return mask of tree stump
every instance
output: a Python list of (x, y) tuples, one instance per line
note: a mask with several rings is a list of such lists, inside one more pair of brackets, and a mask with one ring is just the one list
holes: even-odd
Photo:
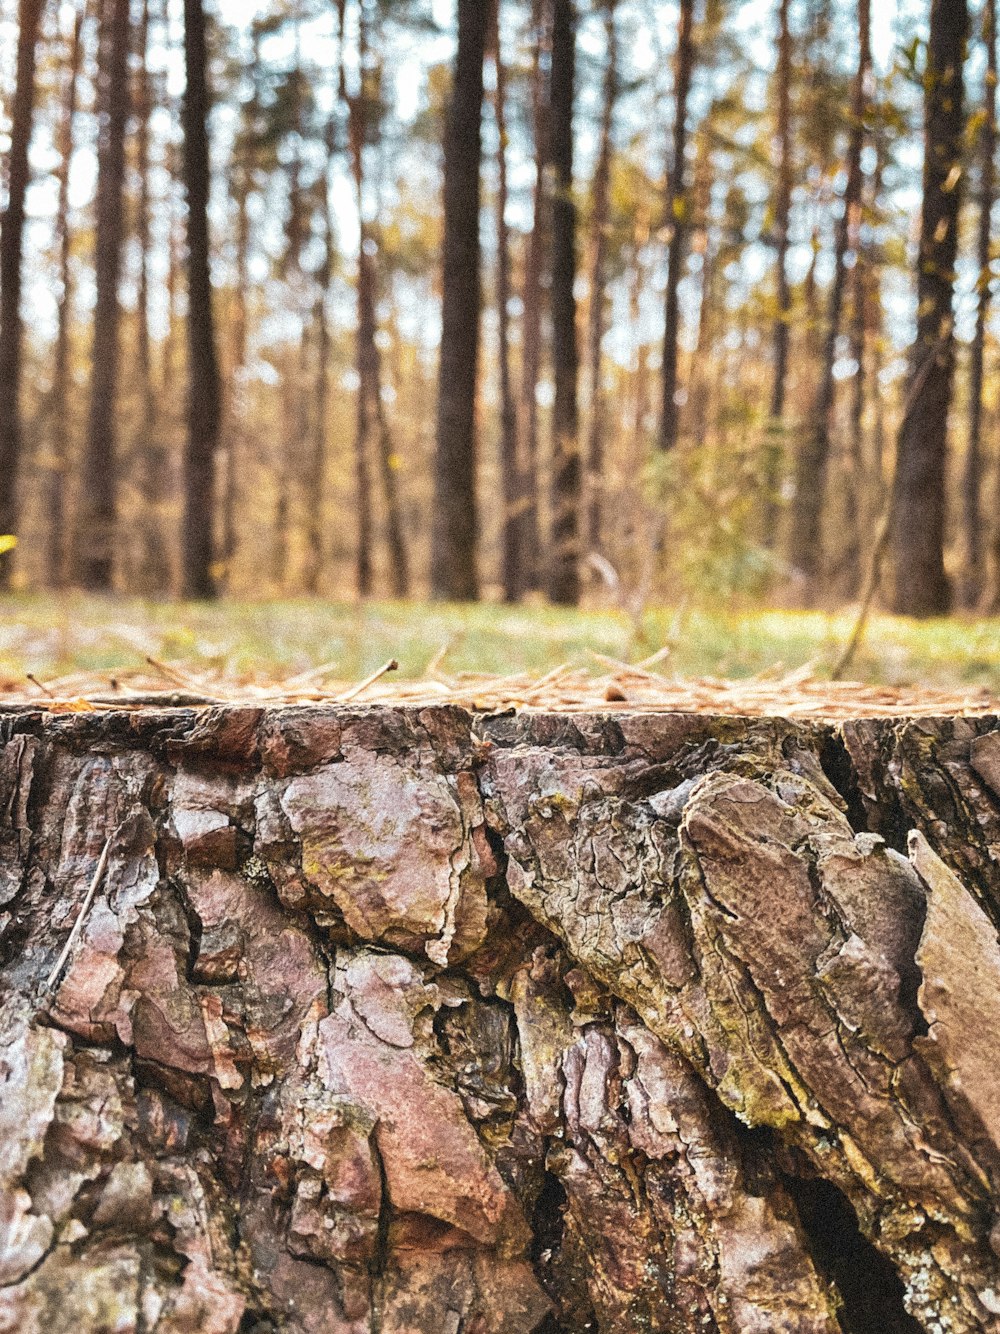
[(0, 713), (0, 1331), (226, 1334), (286, 1330), (312, 1334), (839, 1331), (1000, 1331), (1000, 722), (992, 716), (823, 722), (631, 712), (478, 716), (454, 709), (379, 706)]

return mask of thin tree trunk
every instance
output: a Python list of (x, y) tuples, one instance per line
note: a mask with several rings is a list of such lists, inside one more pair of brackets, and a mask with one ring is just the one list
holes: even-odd
[(506, 218), (509, 195), (507, 165), (508, 135), (506, 108), (506, 71), (501, 42), (500, 0), (492, 0), (491, 41), (495, 72), (494, 112), (498, 137), (497, 160), (498, 185), (496, 203), (497, 252), (496, 299), (498, 318), (498, 353), (501, 408), (500, 419), (500, 455), (503, 501), (501, 574), (505, 601), (515, 603), (523, 590), (524, 481), (519, 460), (517, 404), (512, 380), (510, 310), (512, 291), (509, 229)]
[(951, 591), (944, 567), (947, 434), (954, 365), (953, 299), (958, 223), (962, 193), (963, 67), (968, 19), (967, 0), (932, 0), (925, 89), (923, 196), (917, 288), (917, 335), (910, 353), (908, 405), (898, 437), (894, 493), (893, 555), (894, 573), (893, 606), (898, 613), (919, 616), (944, 614), (950, 609)]
[(679, 303), (678, 292), (685, 256), (687, 227), (686, 160), (688, 102), (695, 59), (693, 28), (694, 0), (680, 0), (678, 39), (675, 63), (675, 110), (672, 153), (667, 185), (666, 216), (669, 232), (663, 349), (661, 374), (662, 398), (658, 445), (660, 451), (671, 451), (677, 444), (679, 429), (678, 382)]
[(548, 86), (545, 70), (551, 47), (551, 0), (533, 0), (532, 124), (534, 140), (535, 174), (532, 202), (532, 222), (524, 268), (519, 436), (520, 469), (522, 485), (518, 577), (518, 594), (540, 587), (542, 566), (539, 503), (539, 409), (537, 393), (542, 364), (542, 333), (545, 293), (545, 267), (550, 227), (549, 204), (544, 175), (549, 161), (549, 119)]
[(358, 544), (356, 560), (356, 585), (360, 597), (371, 593), (373, 531), (369, 453), (374, 426), (386, 512), (386, 533), (392, 590), (396, 597), (408, 597), (410, 586), (409, 557), (396, 476), (398, 461), (382, 399), (382, 359), (377, 343), (377, 276), (374, 256), (378, 252), (377, 229), (366, 220), (364, 150), (371, 134), (373, 112), (377, 115), (380, 71), (369, 66), (369, 21), (364, 0), (361, 0), (359, 34), (361, 81), (357, 96), (348, 99), (341, 70), (342, 96), (349, 105), (349, 135), (359, 223), (359, 242), (357, 276), (357, 356), (358, 390), (355, 448), (356, 483), (358, 496)]
[(251, 225), (249, 201), (255, 178), (257, 122), (259, 110), (260, 22), (251, 24), (252, 55), (250, 63), (251, 95), (241, 106), (241, 120), (234, 148), (233, 179), (236, 213), (235, 256), (235, 279), (231, 336), (229, 401), (223, 431), (224, 445), (221, 496), (221, 544), (219, 560), (227, 588), (231, 587), (239, 540), (238, 526), (240, 453), (246, 425), (246, 393), (245, 372), (248, 356)]
[(793, 170), (792, 122), (791, 113), (792, 45), (790, 26), (790, 0), (779, 0), (778, 49), (775, 98), (778, 171), (774, 203), (774, 222), (776, 289), (777, 308), (773, 331), (773, 374), (769, 407), (768, 434), (763, 472), (763, 534), (766, 547), (772, 551), (777, 545), (779, 518), (779, 490), (785, 455), (784, 419), (788, 371), (792, 300), (787, 265)]
[(985, 0), (983, 15), (983, 37), (987, 52), (987, 68), (984, 81), (983, 116), (980, 140), (980, 177), (977, 252), (978, 273), (976, 326), (970, 353), (969, 410), (968, 439), (963, 483), (964, 551), (963, 604), (968, 607), (976, 606), (982, 595), (984, 572), (984, 538), (981, 499), (983, 465), (982, 454), (982, 431), (985, 342), (991, 299), (991, 218), (995, 192), (995, 160), (997, 144), (996, 106), (997, 68), (997, 0)]
[(189, 304), (188, 327), (189, 367), (188, 431), (185, 455), (185, 498), (182, 548), (184, 593), (188, 597), (211, 598), (216, 594), (213, 560), (214, 469), (221, 415), (221, 391), (216, 350), (210, 266), (208, 211), (210, 188), (210, 162), (207, 123), (210, 107), (207, 73), (206, 26), (202, 0), (184, 0), (184, 43), (187, 80), (182, 109), (186, 195), (188, 207), (188, 282)]
[(857, 256), (852, 276), (852, 298), (850, 350), (856, 369), (852, 380), (849, 419), (848, 443), (844, 473), (844, 528), (846, 543), (843, 565), (844, 590), (848, 598), (854, 598), (859, 590), (862, 574), (861, 561), (862, 535), (860, 526), (863, 498), (867, 493), (864, 460), (864, 429), (865, 395), (867, 380), (868, 268), (859, 239), (855, 236), (851, 244)]
[[(18, 37), (16, 83), (12, 112), (11, 141), (7, 167), (8, 202), (0, 223), (0, 417), (0, 536), (16, 535), (19, 524), (17, 487), (22, 448), (22, 426), (20, 408), (23, 327), (21, 318), (22, 258), (26, 195), (30, 179), (29, 149), (34, 119), (36, 51), (44, 0), (20, 0), (18, 15)], [(11, 556), (0, 551), (0, 588), (9, 584), (12, 563)]]
[[(364, 211), (364, 154), (368, 131), (370, 70), (369, 65), (368, 22), (365, 0), (358, 0), (359, 85), (357, 95), (348, 97), (343, 64), (339, 72), (341, 100), (348, 106), (349, 118), (348, 128), (359, 228), (356, 286), (357, 316), (356, 352), (357, 387), (355, 440), (354, 444), (357, 529), (355, 559), (355, 583), (358, 597), (367, 597), (372, 591), (373, 522), (369, 457), (371, 352), (375, 348), (374, 297), (368, 290), (372, 275), (366, 252), (367, 232)], [(345, 17), (342, 8), (339, 13), (341, 26)]]
[[(139, 190), (137, 227), (140, 259), (138, 305), (138, 356), (142, 398), (142, 410), (134, 449), (144, 507), (140, 530), (139, 586), (145, 594), (163, 594), (169, 590), (170, 569), (163, 525), (163, 508), (167, 495), (167, 453), (160, 435), (153, 372), (150, 324), (150, 252), (151, 248), (150, 147), (151, 120), (153, 111), (152, 87), (148, 67), (150, 44), (150, 0), (144, 0), (137, 46), (141, 57), (137, 77), (137, 147)], [(166, 24), (167, 14), (160, 14)]]
[[(329, 367), (331, 348), (329, 317), (329, 293), (336, 259), (334, 221), (330, 195), (330, 176), (336, 151), (336, 109), (338, 102), (336, 96), (326, 129), (326, 166), (322, 182), (323, 197), (320, 212), (323, 231), (323, 258), (318, 277), (319, 289), (316, 295), (314, 314), (316, 342), (316, 359), (312, 448), (309, 463), (309, 489), (306, 514), (306, 541), (307, 553), (303, 587), (310, 596), (318, 593), (324, 566), (324, 500), (329, 422)], [(344, 34), (342, 25), (338, 33), (339, 51), (337, 85), (339, 91), (339, 69), (343, 61)]]
[(294, 34), (294, 62), (290, 77), (290, 101), (289, 122), (291, 150), (287, 165), (287, 188), (288, 210), (285, 226), (285, 245), (279, 266), (289, 313), (296, 317), (298, 328), (298, 355), (286, 357), (287, 370), (281, 389), (284, 416), (282, 438), (273, 440), (271, 451), (277, 492), (272, 531), (272, 582), (279, 593), (289, 592), (293, 489), (303, 449), (307, 445), (308, 427), (307, 380), (310, 321), (306, 306), (307, 277), (303, 265), (303, 249), (308, 239), (303, 180), (304, 108), (303, 104), (302, 31), (304, 8), (302, 0), (294, 0), (289, 7), (289, 18)]
[(588, 501), (586, 542), (588, 551), (603, 553), (603, 510), (605, 486), (605, 439), (607, 427), (607, 412), (602, 386), (602, 345), (607, 325), (607, 269), (609, 244), (610, 182), (613, 147), (614, 118), (619, 91), (618, 42), (616, 23), (617, 0), (604, 0), (606, 53), (598, 156), (592, 189), (591, 216), (591, 245), (587, 351), (589, 416), (587, 442)]
[(69, 465), (69, 394), (71, 338), (74, 291), (71, 257), (72, 236), (69, 221), (69, 177), (75, 142), (75, 129), (83, 51), (83, 29), (87, 7), (86, 0), (81, 0), (74, 17), (58, 140), (59, 154), (56, 232), (60, 271), (60, 295), (51, 398), (52, 456), (48, 495), (47, 583), (53, 588), (62, 588), (67, 576), (66, 510), (66, 484)]
[(123, 235), (125, 163), (125, 135), (129, 111), (128, 58), (130, 47), (129, 0), (103, 0), (99, 99), (101, 110), (98, 150), (97, 213), (95, 273), (96, 291), (89, 419), (76, 538), (76, 569), (79, 582), (92, 591), (110, 591), (113, 585), (117, 494), (117, 404), (120, 314), (119, 285)]
[(445, 133), (442, 316), (430, 588), (434, 597), (462, 601), (478, 599), (476, 480), (476, 402), (481, 291), (479, 228), (483, 70), (489, 6), (480, 0), (458, 0), (458, 49)]
[(376, 422), (378, 428), (377, 437), (381, 478), (386, 511), (386, 536), (390, 565), (389, 575), (393, 596), (399, 600), (410, 596), (409, 556), (403, 524), (402, 507), (399, 494), (398, 477), (400, 458), (395, 446), (381, 391), (381, 356), (373, 336), (373, 346), (375, 351), (374, 380), (377, 390), (373, 398)]
[(861, 201), (861, 157), (865, 135), (864, 117), (871, 58), (870, 29), (870, 0), (858, 0), (858, 62), (852, 90), (843, 210), (836, 227), (833, 280), (828, 305), (820, 382), (808, 433), (798, 456), (791, 526), (790, 559), (814, 590), (823, 568), (823, 527), (825, 515), (828, 466), (836, 386), (834, 371), (847, 279), (847, 256), (852, 227)]
[(553, 197), (551, 203), (552, 243), (552, 349), (555, 390), (552, 424), (552, 537), (548, 585), (549, 597), (557, 604), (574, 605), (579, 601), (582, 481), (577, 400), (578, 358), (576, 335), (576, 208), (573, 196), (573, 117), (575, 90), (576, 20), (574, 0), (553, 0), (550, 112), (551, 153)]

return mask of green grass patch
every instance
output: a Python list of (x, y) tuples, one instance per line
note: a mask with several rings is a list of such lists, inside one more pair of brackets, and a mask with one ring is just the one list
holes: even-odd
[[(828, 675), (852, 629), (854, 612), (728, 611), (657, 609), (646, 613), (639, 635), (627, 617), (610, 610), (573, 611), (546, 607), (459, 606), (421, 603), (296, 601), (204, 604), (113, 600), (74, 594), (63, 596), (12, 595), (0, 599), (0, 673), (8, 690), (31, 672), (44, 679), (86, 672), (110, 675), (143, 666), (145, 655), (239, 679), (279, 679), (331, 662), (339, 679), (359, 680), (392, 656), (399, 660), (403, 677), (420, 677), (431, 659), (447, 644), (444, 671), (506, 675), (524, 671), (541, 674), (563, 663), (593, 665), (590, 651), (635, 662), (668, 643), (671, 652), (658, 668), (666, 676), (744, 678), (768, 669), (792, 670), (811, 663), (817, 676)], [(941, 620), (922, 622), (875, 615), (849, 674), (856, 679), (894, 685), (983, 686), (1000, 691), (1000, 620)]]

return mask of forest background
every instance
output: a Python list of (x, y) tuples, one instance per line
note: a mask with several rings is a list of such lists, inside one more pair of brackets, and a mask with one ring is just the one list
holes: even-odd
[(997, 61), (995, 0), (772, 0), (268, 0), (5, 0), (0, 7), (0, 578), (17, 594), (74, 588), (154, 598), (425, 598), (611, 606), (640, 621), (646, 608), (788, 606), (830, 609), (862, 599), (917, 617), (1000, 608), (1000, 468), (994, 243)]

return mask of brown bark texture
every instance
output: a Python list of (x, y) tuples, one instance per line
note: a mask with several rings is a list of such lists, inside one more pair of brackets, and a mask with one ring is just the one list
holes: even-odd
[(1000, 1331), (1000, 1099), (1000, 721), (996, 717), (815, 723), (639, 713), (480, 717), (457, 708), (230, 708), (53, 713), (7, 709), (0, 724), (0, 1331), (136, 1332), (569, 1332)]

